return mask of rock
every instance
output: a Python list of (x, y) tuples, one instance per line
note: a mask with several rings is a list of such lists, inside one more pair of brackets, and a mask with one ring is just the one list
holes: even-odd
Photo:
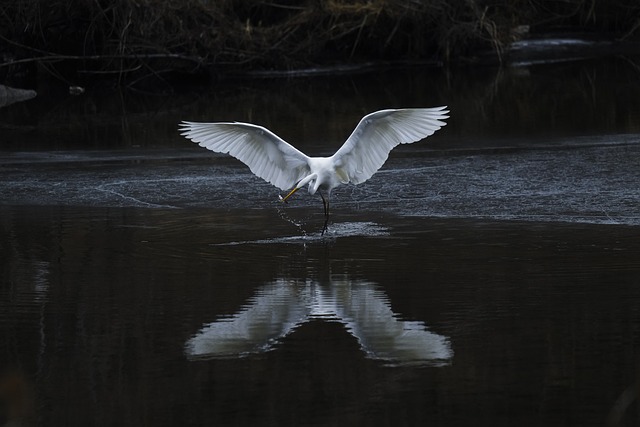
[(6, 86), (0, 84), (0, 108), (5, 107), (14, 103), (28, 100), (33, 98), (37, 95), (36, 91), (32, 90), (19, 89)]

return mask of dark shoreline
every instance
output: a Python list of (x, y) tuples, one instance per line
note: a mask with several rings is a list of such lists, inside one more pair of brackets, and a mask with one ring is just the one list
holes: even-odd
[(602, 5), (567, 2), (551, 4), (521, 0), (486, 4), (479, 1), (464, 2), (312, 1), (249, 2), (238, 0), (207, 2), (192, 0), (175, 4), (168, 0), (150, 6), (131, 0), (120, 0), (112, 4), (32, 0), (29, 8), (15, 0), (0, 6), (0, 83), (11, 86), (32, 87), (47, 77), (70, 86), (92, 86), (101, 82), (119, 86), (146, 87), (162, 84), (174, 84), (186, 80), (199, 84), (222, 77), (246, 78), (289, 77), (368, 72), (387, 67), (412, 66), (526, 65), (533, 63), (564, 61), (614, 55), (635, 55), (639, 52), (638, 37), (640, 5), (618, 0)]

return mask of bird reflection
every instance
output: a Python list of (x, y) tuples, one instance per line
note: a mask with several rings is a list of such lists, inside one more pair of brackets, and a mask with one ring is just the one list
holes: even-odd
[(430, 332), (422, 322), (400, 320), (392, 310), (384, 292), (370, 282), (354, 281), (344, 278), (333, 278), (328, 286), (311, 280), (299, 281), (280, 279), (261, 288), (257, 294), (237, 313), (204, 326), (186, 345), (187, 356), (193, 359), (206, 358), (231, 358), (269, 351), (281, 339), (303, 324), (315, 319), (341, 322), (349, 333), (355, 337), (368, 357), (396, 363), (411, 363), (437, 365), (447, 364), (454, 354), (446, 337)]

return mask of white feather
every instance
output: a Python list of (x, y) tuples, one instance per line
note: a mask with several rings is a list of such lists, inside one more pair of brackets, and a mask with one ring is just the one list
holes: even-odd
[(335, 166), (344, 170), (352, 183), (359, 184), (367, 180), (378, 171), (387, 159), (390, 152), (396, 145), (416, 142), (431, 135), (446, 124), (443, 120), (449, 117), (445, 106), (436, 108), (383, 110), (375, 112), (363, 117), (343, 146), (332, 156)]
[(181, 134), (209, 150), (220, 153), (227, 153), (246, 164), (254, 174), (281, 189), (285, 190), (292, 187), (305, 176), (309, 174), (308, 156), (298, 150), (265, 128), (260, 126), (244, 123), (199, 123), (183, 121), (180, 128)]
[[(264, 127), (240, 122), (206, 123), (182, 122), (180, 129), (182, 135), (214, 152), (227, 153), (248, 165), (253, 173), (283, 190), (293, 188), (297, 189), (308, 183), (311, 195), (320, 190), (324, 190), (329, 198), (332, 189), (342, 184), (350, 183), (359, 184), (369, 179), (385, 162), (391, 150), (397, 145), (412, 143), (430, 136), (444, 125), (449, 111), (444, 107), (417, 109), (391, 109), (378, 111), (363, 117), (350, 136), (338, 151), (331, 157), (309, 157)], [(324, 214), (328, 217), (328, 198)], [(283, 201), (292, 195), (296, 191), (292, 191)]]

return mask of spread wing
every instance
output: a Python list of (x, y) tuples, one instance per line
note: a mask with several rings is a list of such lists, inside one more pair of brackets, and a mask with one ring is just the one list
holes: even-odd
[(386, 161), (391, 150), (399, 144), (406, 144), (418, 141), (431, 135), (446, 124), (443, 120), (448, 118), (448, 111), (446, 106), (432, 108), (420, 109), (390, 109), (374, 112), (363, 117), (350, 136), (343, 145), (332, 157), (335, 166), (341, 170), (348, 177), (350, 182), (358, 184), (368, 180)]
[(224, 122), (218, 123), (200, 123), (183, 121), (180, 126), (181, 134), (201, 146), (215, 152), (222, 153), (227, 153), (246, 164), (255, 175), (283, 190), (293, 187), (301, 179), (310, 173), (308, 163), (309, 157), (264, 127), (251, 124), (235, 122), (231, 123)]

